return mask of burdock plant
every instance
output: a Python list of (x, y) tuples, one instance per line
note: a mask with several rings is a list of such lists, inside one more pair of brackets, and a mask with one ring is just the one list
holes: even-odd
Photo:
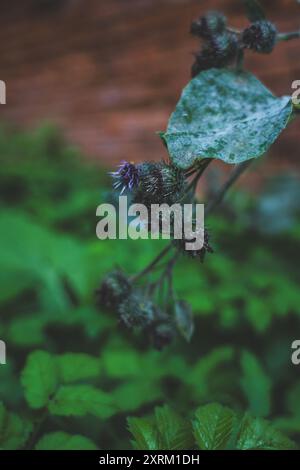
[[(218, 12), (210, 12), (194, 21), (191, 26), (191, 34), (200, 41), (200, 48), (195, 54), (195, 60), (192, 66), (192, 80), (184, 89), (165, 131), (160, 136), (168, 152), (168, 161), (138, 163), (122, 162), (118, 170), (112, 173), (115, 189), (122, 193), (126, 191), (131, 193), (133, 202), (145, 204), (148, 208), (152, 204), (195, 203), (198, 183), (209, 164), (218, 159), (235, 167), (228, 179), (205, 207), (205, 219), (216, 208), (232, 185), (249, 166), (253, 160), (263, 155), (274, 142), (296, 113), (290, 96), (276, 97), (253, 75), (243, 68), (243, 58), (246, 51), (269, 54), (279, 42), (300, 37), (300, 32), (280, 33), (274, 24), (269, 21), (257, 0), (243, 0), (250, 24), (242, 31), (229, 26), (226, 17)], [(172, 240), (141, 272), (130, 276), (120, 271), (111, 272), (102, 282), (97, 292), (98, 304), (116, 315), (127, 328), (143, 332), (156, 348), (161, 349), (170, 343), (179, 332), (188, 341), (195, 330), (190, 306), (182, 299), (177, 298), (173, 284), (173, 268), (182, 254), (186, 254), (198, 261), (203, 262), (206, 254), (213, 252), (209, 231), (203, 227), (204, 243), (200, 250), (187, 251), (185, 240)], [(146, 277), (151, 274), (151, 281)], [(162, 264), (163, 257), (167, 261)]]

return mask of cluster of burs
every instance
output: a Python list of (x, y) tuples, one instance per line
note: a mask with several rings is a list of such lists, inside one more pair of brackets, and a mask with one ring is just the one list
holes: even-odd
[(262, 19), (252, 22), (247, 28), (242, 31), (235, 31), (234, 29), (227, 27), (227, 21), (225, 16), (218, 12), (210, 12), (194, 21), (191, 26), (191, 34), (201, 39), (202, 46), (200, 51), (195, 54), (195, 61), (192, 67), (192, 77), (198, 75), (201, 71), (209, 69), (213, 67), (218, 68), (223, 68), (238, 60), (242, 55), (245, 49), (250, 49), (259, 53), (271, 53), (276, 43), (277, 37), (277, 30), (275, 25), (266, 19)]
[(143, 338), (148, 339), (156, 349), (160, 350), (171, 343), (176, 335), (176, 325), (172, 322), (171, 317), (160, 309), (160, 307), (153, 302), (138, 289), (134, 287), (126, 275), (120, 271), (115, 271), (110, 273), (106, 276), (97, 292), (97, 300), (99, 305), (108, 311), (118, 315), (120, 322), (129, 329), (134, 331), (143, 332)]
[[(117, 171), (110, 174), (114, 179), (114, 189), (120, 190), (121, 194), (125, 191), (129, 192), (132, 203), (141, 204), (145, 205), (149, 210), (153, 204), (166, 204), (170, 206), (176, 203), (194, 202), (189, 199), (189, 194), (187, 180), (189, 174), (189, 170), (185, 171), (169, 163), (162, 161), (158, 162), (144, 162), (137, 164), (127, 162), (123, 162)], [(181, 238), (173, 238), (172, 242), (175, 248), (193, 258), (198, 258), (203, 262), (206, 253), (212, 251), (209, 242), (209, 233), (205, 228), (204, 233), (204, 243), (202, 248), (198, 250), (190, 249), (186, 251), (186, 242), (191, 241), (185, 237), (184, 230)], [(148, 230), (151, 231), (151, 220), (148, 226)], [(174, 235), (172, 225), (171, 227), (171, 236)], [(192, 220), (192, 226), (195, 227), (195, 220)]]
[[(134, 331), (143, 332), (143, 338), (147, 338), (154, 347), (159, 350), (170, 344), (179, 331), (189, 341), (193, 331), (192, 313), (188, 304), (181, 300), (174, 301), (164, 309), (152, 300), (151, 295), (147, 295), (142, 289), (136, 286), (124, 272), (117, 270), (108, 274), (97, 291), (97, 303), (100, 308), (117, 315), (120, 322), (129, 329)], [(130, 195), (133, 203), (143, 204), (148, 208), (153, 204), (166, 204), (171, 205), (178, 202), (182, 203), (187, 195), (187, 173), (165, 162), (145, 162), (138, 164), (123, 162), (117, 171), (112, 173), (114, 180), (114, 188)], [(207, 252), (212, 252), (209, 242), (208, 231), (204, 231), (204, 244), (200, 250), (185, 250), (185, 239), (172, 241), (173, 247), (177, 250), (202, 261)]]

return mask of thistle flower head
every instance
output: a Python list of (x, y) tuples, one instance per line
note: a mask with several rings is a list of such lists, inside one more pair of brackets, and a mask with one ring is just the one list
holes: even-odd
[(152, 332), (152, 340), (154, 348), (160, 351), (170, 344), (174, 339), (176, 335), (176, 331), (174, 326), (170, 321), (166, 321), (160, 323), (156, 325)]
[(115, 310), (119, 304), (127, 299), (131, 292), (132, 288), (130, 283), (126, 276), (120, 271), (115, 271), (108, 274), (104, 279), (99, 287), (96, 292), (96, 300), (99, 307), (104, 308), (110, 310)]
[(276, 43), (277, 35), (277, 29), (275, 25), (271, 22), (266, 20), (260, 20), (253, 23), (247, 28), (243, 32), (242, 36), (242, 40), (244, 47), (251, 49), (259, 53), (271, 53)]
[(202, 71), (209, 69), (213, 67), (220, 68), (224, 67), (230, 64), (234, 59), (237, 55), (238, 51), (238, 40), (236, 35), (232, 33), (228, 32), (224, 32), (224, 33), (212, 36), (203, 46), (202, 50), (195, 55), (195, 62), (192, 67), (192, 78)]
[(149, 300), (141, 295), (139, 293), (135, 292), (122, 302), (120, 304), (118, 307), (118, 313), (121, 320), (128, 328), (145, 328), (152, 324), (158, 315), (158, 310), (156, 306)]
[(134, 198), (134, 202), (145, 204), (147, 206), (151, 204), (160, 204), (164, 203), (171, 204), (175, 202), (181, 197), (182, 193), (186, 186), (185, 174), (179, 169), (162, 161), (160, 162), (146, 162), (139, 165), (139, 185)]
[(119, 167), (117, 171), (109, 173), (115, 181), (113, 185), (114, 189), (122, 188), (121, 190), (121, 194), (127, 189), (132, 190), (138, 186), (139, 180), (139, 172), (138, 167), (131, 163), (123, 161)]

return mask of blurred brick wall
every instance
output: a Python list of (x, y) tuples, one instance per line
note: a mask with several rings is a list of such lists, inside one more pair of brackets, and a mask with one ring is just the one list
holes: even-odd
[[(246, 24), (240, 0), (51, 0), (3, 0), (0, 18), (0, 45), (1, 69), (0, 78), (7, 82), (7, 105), (0, 107), (0, 120), (24, 127), (33, 127), (45, 120), (54, 122), (61, 126), (67, 138), (78, 145), (88, 156), (101, 160), (109, 167), (121, 159), (135, 160), (161, 158), (166, 153), (155, 131), (165, 129), (169, 114), (173, 109), (182, 88), (188, 82), (192, 55), (198, 44), (187, 34), (191, 20), (208, 9), (224, 10), (233, 26), (240, 27)], [(291, 81), (300, 78), (300, 40), (278, 45), (274, 54), (267, 56), (247, 54), (246, 67), (257, 74), (276, 94), (291, 94)], [(287, 164), (297, 170), (299, 150), (299, 121), (293, 123), (290, 129), (276, 143), (267, 167), (276, 170)], [(264, 0), (271, 17), (282, 32), (299, 28), (300, 22), (300, 6), (296, 0)]]

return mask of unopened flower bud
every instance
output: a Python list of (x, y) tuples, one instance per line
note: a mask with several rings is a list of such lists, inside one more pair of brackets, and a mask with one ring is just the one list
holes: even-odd
[(222, 13), (212, 11), (192, 22), (190, 31), (192, 35), (202, 38), (206, 39), (211, 37), (212, 35), (217, 34), (224, 32), (226, 25), (226, 18)]

